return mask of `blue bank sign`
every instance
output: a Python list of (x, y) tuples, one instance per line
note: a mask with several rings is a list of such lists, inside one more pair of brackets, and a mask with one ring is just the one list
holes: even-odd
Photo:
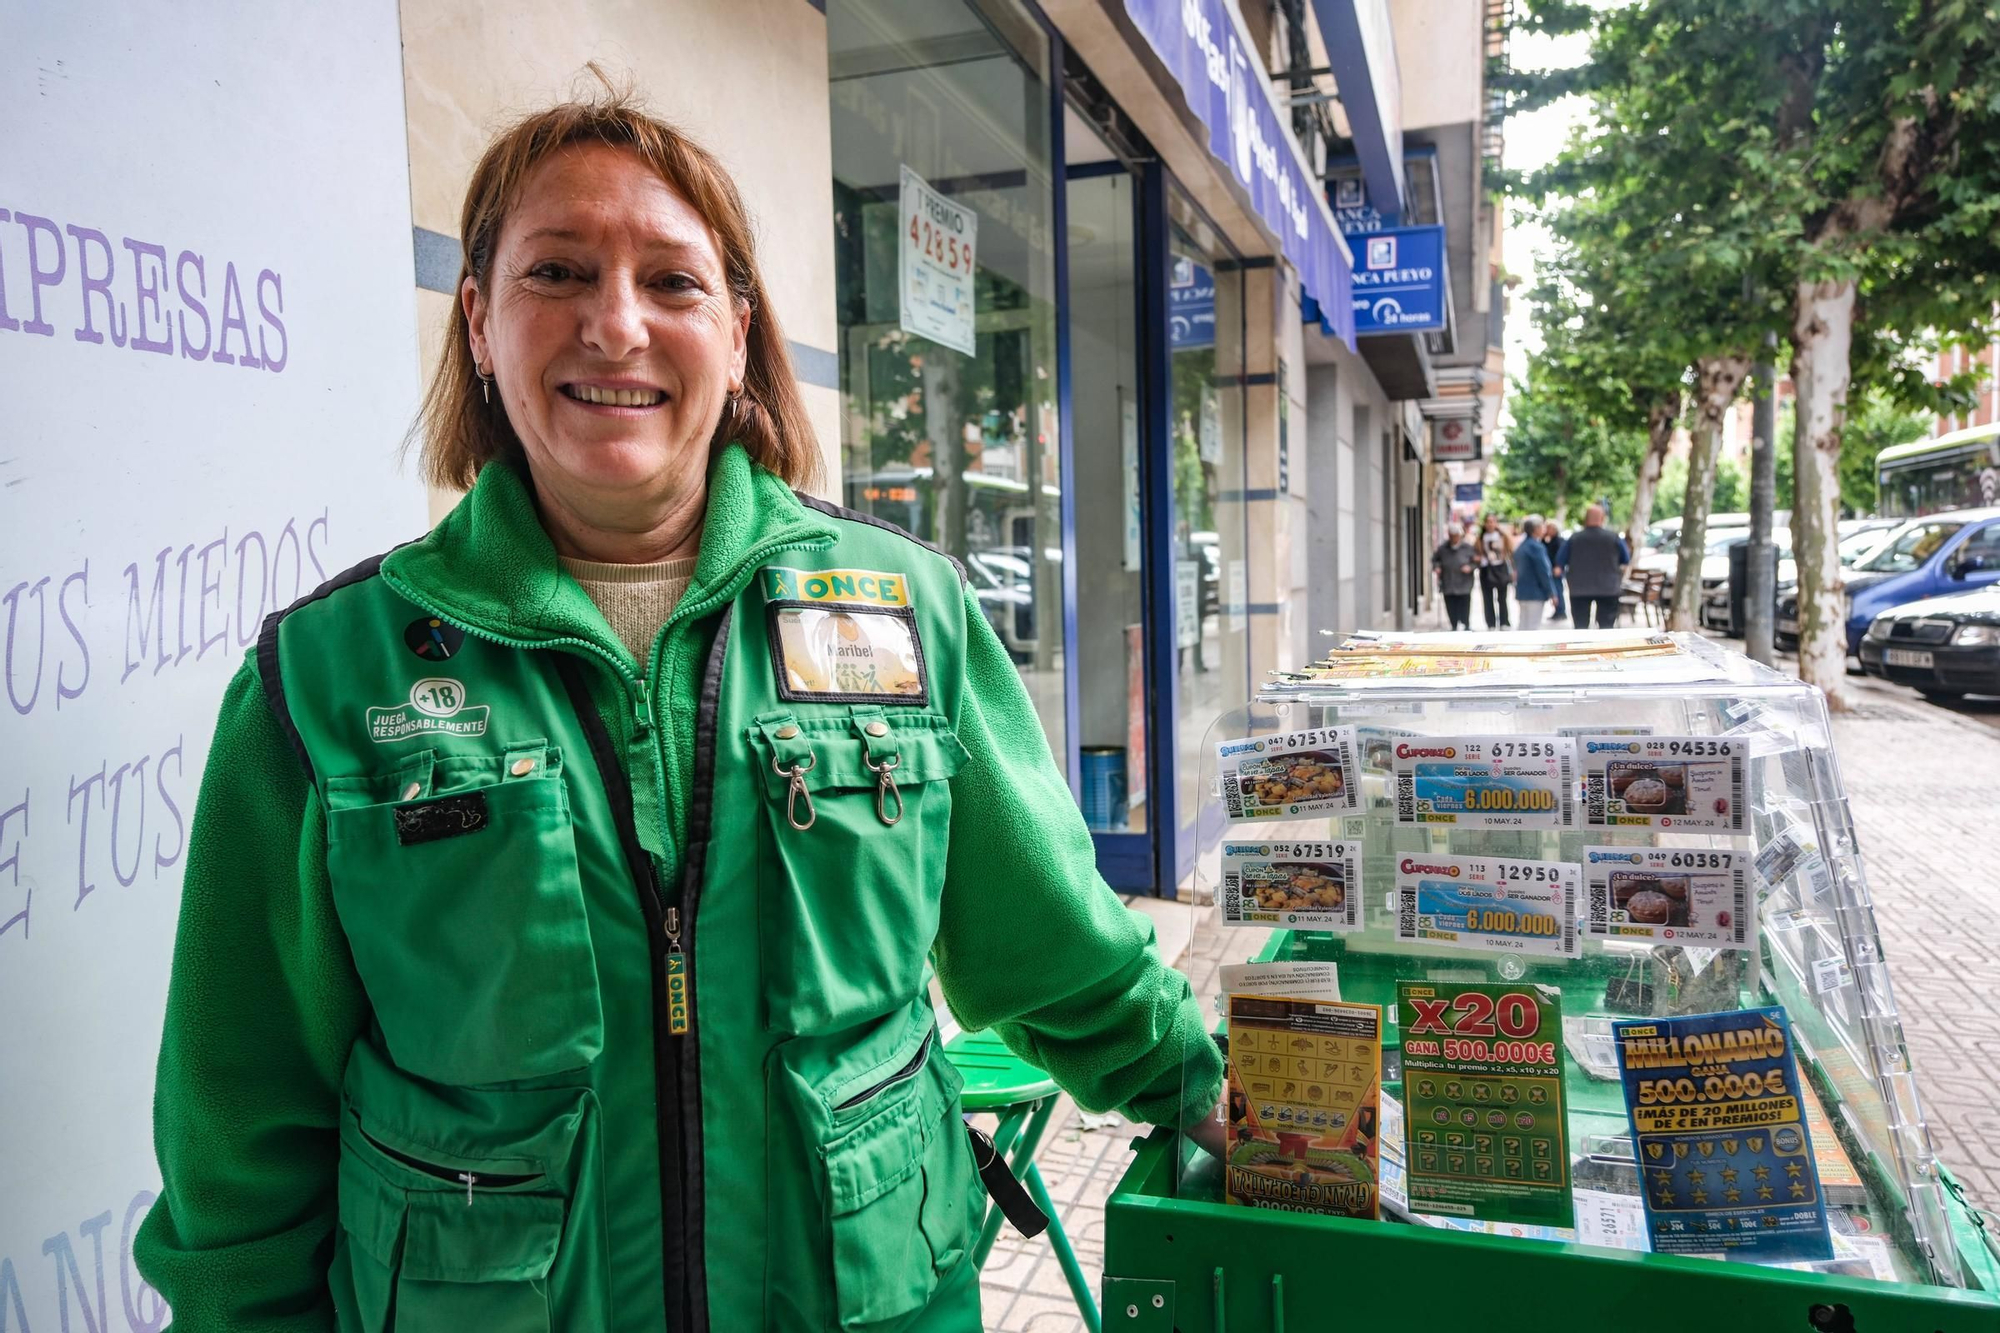
[(1215, 339), (1215, 281), (1209, 270), (1184, 256), (1175, 256), (1172, 261), (1168, 291), (1168, 315), (1170, 346), (1175, 349), (1213, 346)]
[(1357, 335), (1423, 332), (1445, 329), (1447, 288), (1444, 255), (1444, 227), (1433, 225), (1354, 232), (1348, 238), (1357, 258), (1353, 278), (1353, 308)]

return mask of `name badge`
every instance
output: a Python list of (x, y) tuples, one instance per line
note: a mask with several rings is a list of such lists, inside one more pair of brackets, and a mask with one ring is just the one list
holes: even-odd
[(921, 706), (928, 704), (928, 679), (913, 611), (908, 608), (784, 601), (769, 603), (769, 637), (778, 694), (785, 701), (841, 703), (876, 703)]

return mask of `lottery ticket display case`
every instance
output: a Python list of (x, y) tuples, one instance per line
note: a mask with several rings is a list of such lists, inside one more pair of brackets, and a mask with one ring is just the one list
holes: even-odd
[[(1253, 701), (1216, 721), (1203, 752), (1204, 853), (1192, 903), (1198, 940), (1224, 940), (1214, 1039), (1226, 1054), (1221, 1161), (1164, 1130), (1143, 1141), (1107, 1207), (1104, 1326), (1128, 1330), (1377, 1329), (1858, 1330), (1862, 1333), (2000, 1333), (2000, 1256), (1994, 1234), (1932, 1149), (1820, 693), (1697, 637), (1635, 631), (1590, 636), (1354, 635), (1308, 671), (1272, 679)], [(1212, 1080), (1213, 1060), (1190, 1055), (1188, 1079)]]

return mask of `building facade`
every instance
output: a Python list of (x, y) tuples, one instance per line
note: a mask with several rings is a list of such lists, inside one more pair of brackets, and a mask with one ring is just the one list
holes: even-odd
[[(982, 608), (1007, 647), (1098, 839), (1101, 869), (1118, 888), (1172, 894), (1203, 849), (1201, 754), (1214, 719), (1245, 704), (1265, 674), (1311, 661), (1325, 631), (1405, 622), (1429, 596), (1428, 556), (1449, 490), (1433, 450), (1440, 423), (1463, 452), (1497, 416), (1496, 214), (1481, 185), (1487, 16), (1475, 0), (664, 0), (639, 24), (626, 4), (585, 0), (552, 17), (530, 5), (408, 0), (402, 6), (421, 334), (427, 370), (454, 294), (458, 193), (488, 135), (512, 113), (564, 94), (592, 60), (717, 152), (741, 184), (825, 459), (828, 497), (906, 528), (962, 560)], [(1370, 323), (1366, 241), (1407, 223), (1432, 247), (1408, 239), (1392, 271), (1431, 289), (1436, 331)], [(1345, 161), (1377, 168), (1392, 155), (1407, 166), (1368, 177), (1370, 220), (1359, 226), (1333, 196)]]

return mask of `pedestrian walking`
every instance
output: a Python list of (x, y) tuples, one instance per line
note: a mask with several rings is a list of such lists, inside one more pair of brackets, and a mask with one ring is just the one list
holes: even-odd
[(1509, 589), (1513, 579), (1512, 555), (1514, 542), (1495, 515), (1489, 512), (1484, 516), (1479, 537), (1480, 560), (1479, 579), (1482, 596), (1482, 609), (1486, 628), (1511, 628), (1509, 609)]
[[(818, 451), (736, 186), (711, 154), (621, 96), (533, 113), (495, 139), (471, 175), (452, 322), (423, 412), (425, 475), (470, 491), (428, 536), (352, 568), (272, 618), (227, 692), (194, 818), (153, 1108), (163, 1184), (133, 1251), (182, 1328), (724, 1330), (973, 1330), (981, 1325), (976, 1247), (993, 1144), (962, 1127), (959, 1085), (934, 1020), (927, 959), (953, 1012), (1005, 1036), (1083, 1104), (1190, 1130), (1219, 1153), (1222, 1064), (1188, 986), (1097, 872), (1091, 839), (1005, 646), (970, 603), (957, 562), (898, 528), (810, 496)], [(994, 1179), (1001, 1208), (1033, 1225), (1003, 1164)], [(1025, 944), (1022, 922), (1061, 922)]]
[(1514, 552), (1515, 586), (1519, 615), (1519, 627), (1526, 632), (1540, 629), (1556, 587), (1549, 556), (1538, 535), (1545, 521), (1538, 515), (1532, 515), (1523, 521), (1522, 539)]
[(1560, 570), (1554, 568), (1562, 545), (1563, 537), (1558, 523), (1552, 518), (1545, 522), (1540, 539), (1551, 564), (1554, 604), (1551, 619), (1559, 622), (1568, 618), (1565, 581)]
[(1594, 615), (1596, 628), (1615, 627), (1625, 568), (1632, 562), (1626, 540), (1605, 526), (1606, 513), (1602, 505), (1591, 504), (1585, 512), (1584, 526), (1571, 535), (1561, 546), (1552, 572), (1567, 579), (1574, 612), (1574, 625), (1580, 629), (1590, 627)]
[(1480, 558), (1479, 550), (1467, 537), (1463, 524), (1452, 522), (1447, 527), (1447, 541), (1436, 549), (1432, 559), (1451, 629), (1469, 631), (1472, 594)]

